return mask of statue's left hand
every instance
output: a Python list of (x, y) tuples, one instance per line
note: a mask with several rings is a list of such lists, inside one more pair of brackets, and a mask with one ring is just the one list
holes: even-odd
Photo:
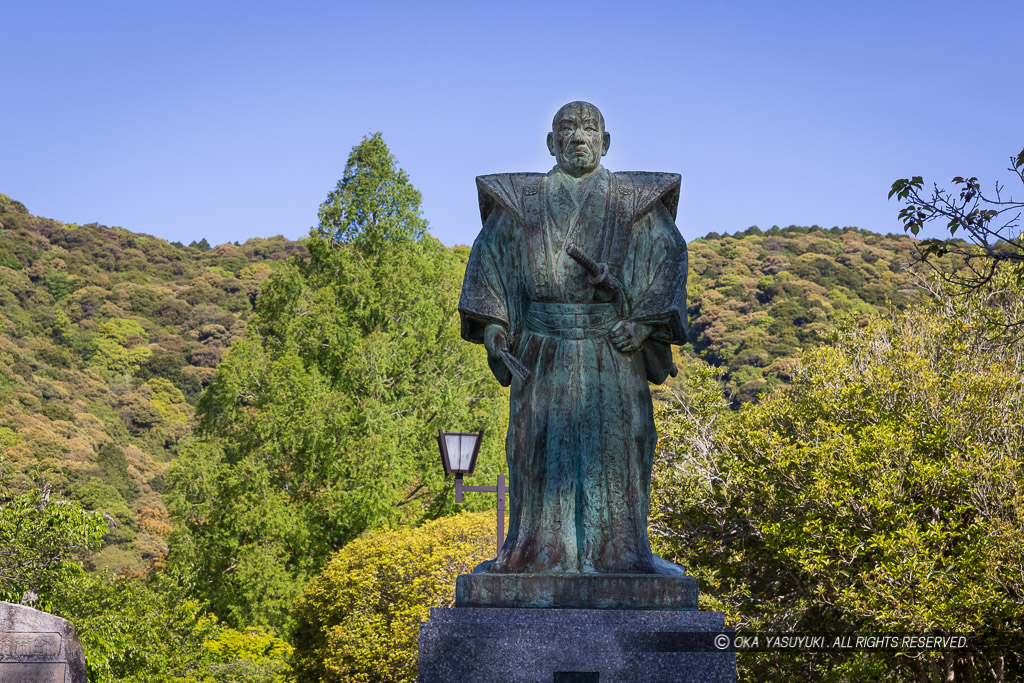
[(505, 329), (500, 325), (491, 323), (486, 327), (484, 337), (484, 344), (489, 355), (493, 358), (501, 358), (501, 351), (509, 351), (509, 345)]
[(611, 340), (618, 351), (625, 353), (629, 353), (638, 350), (649, 335), (651, 331), (649, 326), (641, 322), (629, 320), (624, 320), (615, 325), (610, 332)]

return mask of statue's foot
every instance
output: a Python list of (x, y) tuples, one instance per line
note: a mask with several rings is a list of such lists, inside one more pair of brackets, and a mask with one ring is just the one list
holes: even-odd
[(668, 561), (657, 555), (653, 555), (654, 573), (667, 576), (686, 576), (686, 571), (682, 566)]
[(475, 567), (472, 572), (474, 574), (481, 574), (492, 573), (492, 568), (496, 560), (493, 559), (482, 562)]

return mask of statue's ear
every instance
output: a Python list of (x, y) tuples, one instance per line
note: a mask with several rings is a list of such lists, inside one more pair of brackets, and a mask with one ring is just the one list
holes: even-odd
[(556, 149), (554, 139), (554, 135), (552, 131), (547, 134), (547, 146), (551, 155), (556, 157)]
[(607, 154), (610, 146), (610, 133), (606, 132), (603, 135), (603, 139), (602, 150), (601, 155), (603, 156)]

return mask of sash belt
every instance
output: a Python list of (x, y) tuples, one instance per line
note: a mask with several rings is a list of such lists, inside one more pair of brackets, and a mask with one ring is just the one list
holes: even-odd
[(539, 334), (568, 339), (577, 339), (596, 338), (606, 335), (617, 321), (617, 306), (613, 303), (570, 304), (556, 303), (530, 302), (526, 314), (526, 330)]

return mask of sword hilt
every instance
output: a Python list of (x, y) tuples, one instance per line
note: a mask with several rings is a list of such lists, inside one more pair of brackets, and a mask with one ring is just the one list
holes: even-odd
[(606, 263), (598, 263), (589, 257), (577, 246), (573, 243), (568, 243), (565, 248), (566, 253), (574, 260), (582, 266), (590, 275), (591, 284), (598, 287), (618, 293), (621, 289), (621, 285), (610, 272)]

